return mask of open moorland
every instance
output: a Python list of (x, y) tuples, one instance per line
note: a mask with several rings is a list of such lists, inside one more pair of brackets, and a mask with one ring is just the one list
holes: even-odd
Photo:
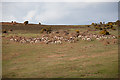
[(118, 76), (118, 38), (120, 37), (118, 33), (118, 28), (119, 26), (115, 24), (104, 24), (99, 25), (95, 24), (89, 25), (52, 25), (30, 24), (13, 24), (3, 23), (2, 26), (2, 33), (3, 31), (2, 38), (2, 77), (5, 78), (117, 78)]

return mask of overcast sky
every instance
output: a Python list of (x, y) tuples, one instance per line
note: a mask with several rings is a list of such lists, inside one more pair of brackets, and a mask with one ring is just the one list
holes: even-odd
[(114, 21), (118, 20), (118, 2), (2, 2), (2, 21), (6, 22), (7, 21), (25, 22), (23, 21), (27, 20), (31, 23), (37, 23), (41, 22), (43, 24), (76, 24), (82, 25), (87, 24), (91, 24), (93, 22), (98, 22), (102, 21), (103, 22)]

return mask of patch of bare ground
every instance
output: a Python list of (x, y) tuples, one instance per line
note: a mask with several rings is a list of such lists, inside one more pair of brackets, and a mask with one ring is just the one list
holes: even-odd
[(17, 57), (21, 55), (20, 53), (15, 53), (8, 56), (4, 56), (4, 54), (2, 58), (4, 60), (9, 60), (13, 58)]
[(118, 44), (118, 39), (105, 39), (107, 40), (103, 40), (99, 41), (101, 42), (106, 46), (112, 44)]
[(108, 52), (106, 52), (95, 54), (88, 56), (90, 55), (84, 55), (76, 57), (71, 57), (67, 59), (69, 60), (73, 60), (71, 61), (76, 60), (82, 58), (92, 58), (99, 57), (106, 56), (117, 53), (118, 52), (112, 51)]
[(62, 57), (66, 55), (64, 54), (55, 54), (53, 55), (49, 55), (48, 58), (53, 58)]

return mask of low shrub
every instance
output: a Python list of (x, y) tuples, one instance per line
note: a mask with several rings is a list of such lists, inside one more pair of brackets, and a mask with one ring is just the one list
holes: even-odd
[(13, 31), (11, 28), (9, 31)]
[(25, 21), (24, 24), (27, 25), (28, 23), (28, 21)]
[(116, 30), (116, 28), (112, 27), (112, 30)]
[(76, 33), (79, 33), (79, 30), (76, 30)]
[(91, 25), (95, 25), (93, 22)]
[(7, 33), (7, 30), (3, 30), (2, 33)]
[(96, 29), (100, 29), (102, 27), (98, 26), (93, 27)]
[(99, 30), (104, 30), (101, 28), (99, 28)]
[(107, 25), (106, 29), (110, 29), (112, 27), (108, 26)]
[(40, 21), (39, 24), (40, 25), (41, 25)]
[(41, 33), (46, 32), (47, 33), (51, 33), (52, 30), (51, 27), (46, 27), (48, 28), (42, 28), (40, 32)]
[(108, 31), (106, 29), (101, 31), (100, 30), (100, 34), (106, 35), (110, 35)]
[(42, 33), (46, 30), (42, 29), (41, 28), (40, 33)]

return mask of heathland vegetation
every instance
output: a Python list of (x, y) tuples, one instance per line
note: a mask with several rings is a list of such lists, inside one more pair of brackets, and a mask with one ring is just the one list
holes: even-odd
[(40, 23), (38, 24), (30, 24), (28, 20), (23, 23), (18, 23), (13, 21), (11, 22), (2, 22), (2, 63), (2, 67), (3, 72), (2, 74), (3, 78), (117, 78), (118, 76), (118, 46), (119, 42), (118, 40), (120, 36), (118, 33), (120, 26), (120, 21), (118, 20), (115, 22), (110, 22), (106, 23), (102, 22), (98, 23), (93, 23), (90, 25), (45, 25)]

